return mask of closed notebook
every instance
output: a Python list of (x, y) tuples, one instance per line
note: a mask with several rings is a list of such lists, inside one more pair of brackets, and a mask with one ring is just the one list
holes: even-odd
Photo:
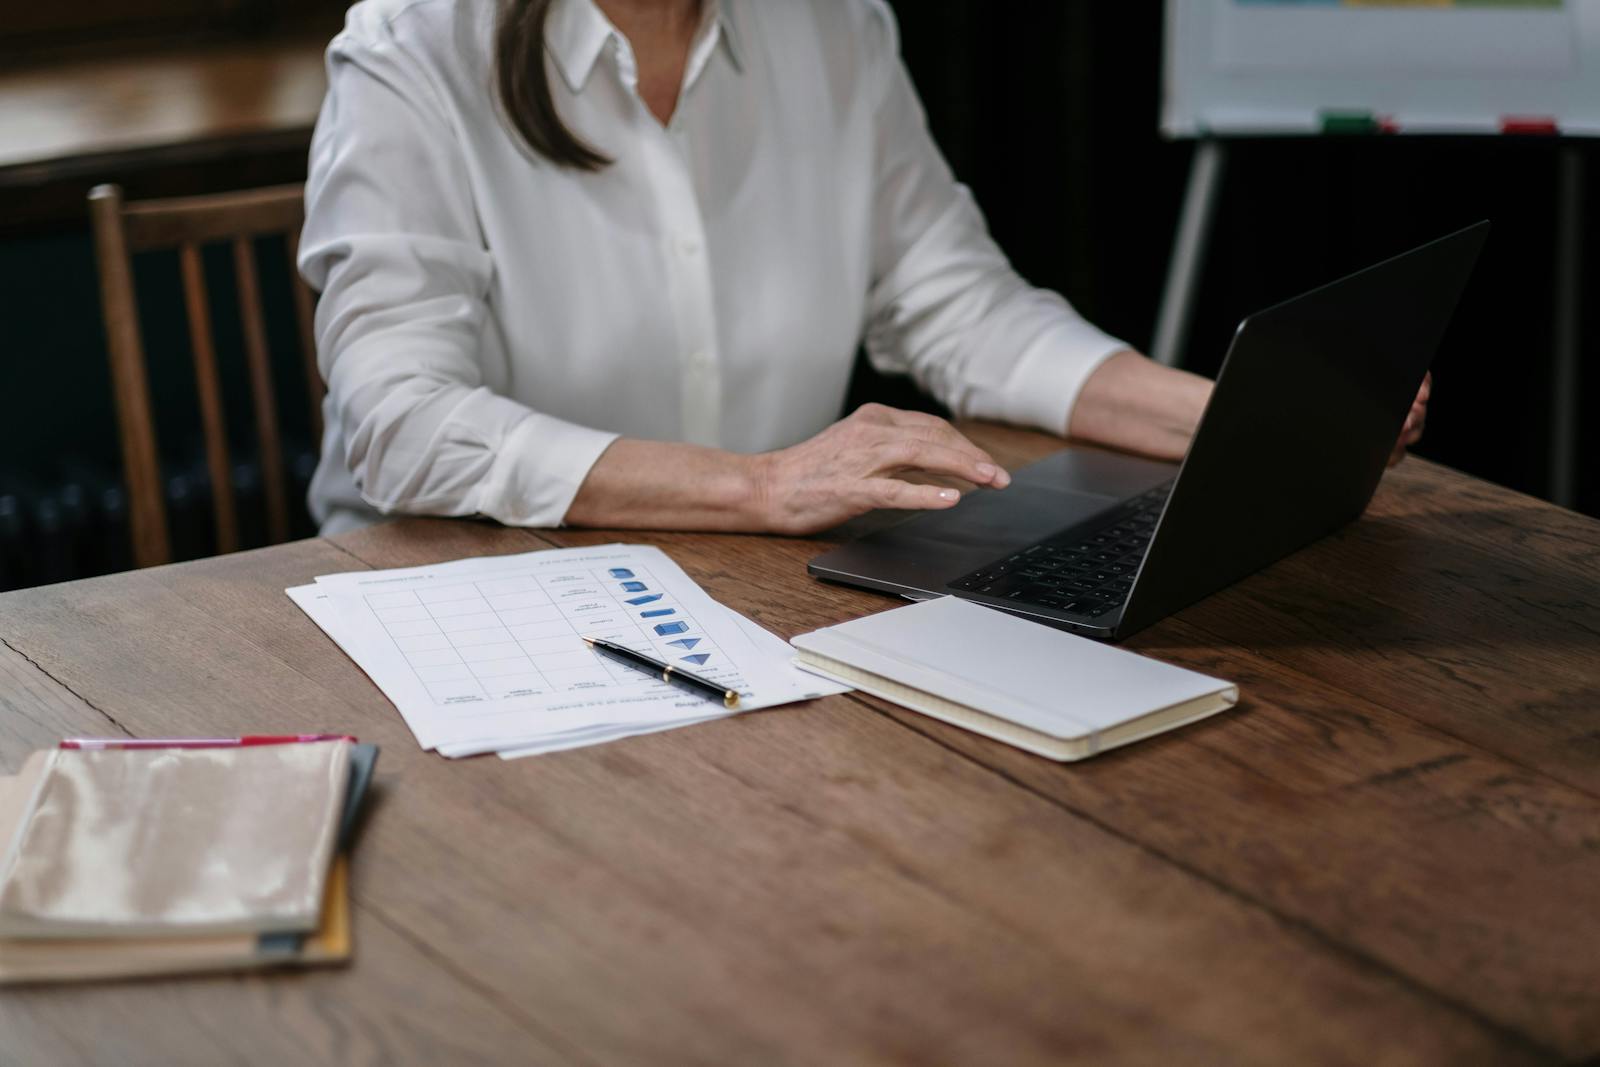
[[(11, 834), (0, 825), (0, 842), (10, 841), (0, 859), (0, 938), (134, 938), (318, 931), (326, 884), (345, 805), (352, 753), (348, 741), (191, 750), (57, 750), (42, 754), (40, 766), (30, 761), (19, 777), (27, 791)], [(14, 812), (18, 786), (7, 797)]]
[(797, 665), (930, 716), (1056, 760), (1076, 760), (1196, 721), (1237, 704), (1236, 685), (948, 596), (901, 607), (792, 638)]

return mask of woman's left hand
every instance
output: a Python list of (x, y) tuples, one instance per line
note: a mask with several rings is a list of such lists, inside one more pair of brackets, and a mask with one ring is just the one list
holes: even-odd
[(1389, 460), (1389, 466), (1394, 466), (1405, 456), (1407, 448), (1416, 443), (1422, 436), (1426, 421), (1427, 405), (1431, 391), (1431, 371), (1425, 375), (1423, 382), (1408, 414), (1400, 435)]

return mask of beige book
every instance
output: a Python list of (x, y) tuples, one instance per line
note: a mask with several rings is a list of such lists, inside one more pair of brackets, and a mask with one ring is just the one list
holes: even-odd
[(187, 937), (317, 931), (322, 925), (322, 904), (344, 803), (351, 759), (348, 741), (229, 748), (85, 751), (57, 750), (37, 754), (0, 797), (0, 834), (5, 828), (4, 810), (14, 811), (15, 831), (0, 838), (0, 919), (0, 939), (57, 938), (86, 939)]
[(249, 934), (231, 934), (172, 938), (48, 939), (0, 940), (0, 984), (72, 981), (290, 966), (322, 965), (347, 961), (351, 954), (350, 911), (348, 889), (348, 858), (337, 855), (327, 880), (320, 929), (288, 946), (278, 946), (273, 939)]

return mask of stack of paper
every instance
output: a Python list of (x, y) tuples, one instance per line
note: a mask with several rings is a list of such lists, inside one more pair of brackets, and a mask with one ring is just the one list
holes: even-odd
[(47, 751), (33, 754), (18, 775), (0, 782), (0, 982), (51, 981), (340, 961), (350, 956), (346, 846), (376, 755), (376, 747), (341, 740), (310, 743)]
[(453, 758), (495, 751), (505, 758), (561, 750), (714, 719), (731, 713), (719, 705), (595, 654), (582, 638), (605, 638), (740, 692), (739, 712), (840, 692), (849, 688), (794, 669), (783, 641), (711, 599), (667, 555), (652, 546), (611, 545), (462, 560), (413, 568), (333, 574), (285, 591), (337, 643), (393, 702), (422, 746)]

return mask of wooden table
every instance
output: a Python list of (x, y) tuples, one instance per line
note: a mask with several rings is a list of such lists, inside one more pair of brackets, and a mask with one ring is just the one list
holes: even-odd
[(63, 226), (79, 230), (88, 222), (84, 194), (101, 181), (122, 183), (134, 200), (303, 181), (309, 139), (326, 87), (323, 54), (337, 24), (259, 40), (222, 42), (0, 67), (0, 235)]
[[(1367, 517), (1331, 538), (1133, 638), (1131, 648), (1239, 681), (1245, 700), (1233, 713), (1078, 765), (1057, 765), (870, 699), (844, 696), (529, 761), (448, 761), (420, 751), (389, 704), (281, 592), (320, 573), (615, 540), (616, 533), (518, 530), (465, 521), (407, 520), (340, 537), (0, 596), (0, 764), (13, 773), (28, 751), (73, 733), (169, 734), (345, 728), (383, 745), (376, 795), (354, 862), (357, 959), (350, 969), (0, 992), (0, 1062), (31, 1063), (974, 1063), (1504, 1063), (1580, 1061), (1600, 1051), (1600, 524), (1413, 458), (1389, 474)], [(622, 535), (662, 546), (716, 597), (784, 636), (889, 606), (890, 600), (814, 582), (803, 571), (817, 541), (682, 534)], [(1054, 447), (1041, 436), (980, 427), (981, 438), (1012, 464)]]
[(73, 173), (105, 173), (122, 165), (130, 155), (159, 162), (187, 161), (199, 153), (250, 147), (250, 141), (307, 137), (327, 88), (322, 58), (330, 32), (283, 40), (218, 44), (112, 58), (98, 58), (10, 70), (0, 75), (0, 99), (7, 105), (0, 113), (0, 185), (27, 185)]

